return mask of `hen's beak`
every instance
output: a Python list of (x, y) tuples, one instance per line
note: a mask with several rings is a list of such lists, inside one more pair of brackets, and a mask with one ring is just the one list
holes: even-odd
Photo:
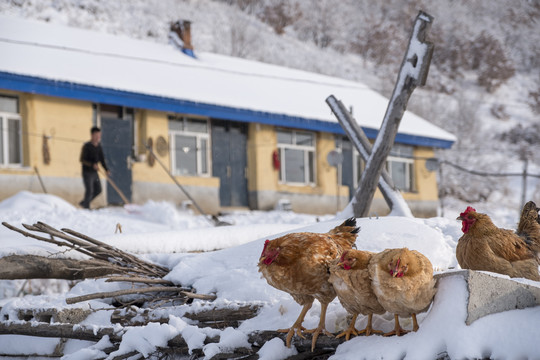
[(462, 216), (458, 216), (456, 219), (456, 220), (463, 221), (464, 220)]
[(398, 260), (395, 267), (393, 272), (392, 275), (394, 278), (398, 276), (399, 269), (400, 263), (401, 260), (399, 258)]

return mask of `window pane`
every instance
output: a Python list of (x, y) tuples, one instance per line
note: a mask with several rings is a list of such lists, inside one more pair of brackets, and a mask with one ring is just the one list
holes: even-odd
[(314, 183), (315, 182), (314, 177), (314, 152), (310, 151), (308, 153), (308, 167), (309, 181), (310, 183)]
[(300, 150), (285, 149), (285, 178), (287, 182), (294, 182), (305, 183), (305, 171), (304, 156), (304, 152)]
[(409, 191), (414, 191), (416, 190), (415, 186), (414, 175), (414, 165), (409, 163), (408, 165), (409, 175)]
[(197, 169), (196, 164), (197, 155), (196, 146), (196, 138), (187, 136), (177, 135), (175, 137), (175, 160), (177, 173), (182, 175), (189, 174), (196, 174)]
[(10, 97), (0, 96), (0, 111), (5, 112), (14, 113), (18, 113), (18, 107), (17, 98)]
[(5, 137), (3, 124), (4, 120), (1, 116), (0, 118), (0, 164), (4, 164), (4, 138), (7, 138), (7, 136)]
[(277, 133), (277, 137), (278, 143), (285, 144), (292, 144), (292, 132), (288, 131), (279, 131), (278, 129)]
[(313, 134), (307, 133), (296, 132), (296, 144), (302, 146), (313, 146)]
[(122, 107), (118, 106), (111, 105), (105, 104), (100, 104), (100, 112), (101, 118), (105, 118), (122, 119)]
[(9, 148), (8, 152), (9, 156), (9, 163), (16, 164), (21, 162), (20, 149), (20, 121), (16, 119), (8, 119), (8, 144)]
[(207, 139), (202, 139), (200, 140), (201, 144), (200, 154), (201, 158), (201, 171), (199, 171), (203, 174), (207, 174), (208, 173), (207, 156)]
[(407, 188), (406, 173), (406, 163), (391, 161), (393, 162), (389, 162), (389, 164), (391, 168), (391, 176), (395, 186), (399, 189), (402, 190), (408, 190)]
[(177, 119), (173, 117), (170, 117), (169, 120), (169, 130), (178, 131), (182, 131), (183, 129), (183, 123), (182, 119)]
[(203, 133), (207, 133), (208, 131), (208, 123), (206, 120), (192, 119), (187, 119), (186, 124), (186, 131)]
[(390, 155), (395, 156), (399, 156), (408, 158), (412, 158), (413, 156), (413, 147), (411, 146), (397, 144), (393, 144), (390, 154)]

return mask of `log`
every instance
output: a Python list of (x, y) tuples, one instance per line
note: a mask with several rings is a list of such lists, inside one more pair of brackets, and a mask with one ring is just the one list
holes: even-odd
[[(56, 324), (29, 322), (0, 322), (0, 335), (5, 334), (43, 337), (50, 338), (62, 338), (83, 340), (95, 342), (101, 340), (104, 336), (108, 336), (112, 344), (119, 344), (122, 339), (122, 335), (125, 329), (120, 330), (112, 327), (88, 327), (79, 325), (65, 324)], [(338, 339), (334, 337), (322, 336), (319, 337), (314, 352), (311, 352), (311, 338), (308, 336), (304, 339), (294, 336), (292, 343), (296, 348), (299, 353), (293, 359), (305, 359), (312, 358), (316, 355), (330, 355), (334, 353), (337, 346), (345, 340), (341, 338)], [(279, 336), (285, 342), (286, 334), (273, 331), (261, 331), (248, 334), (248, 342), (252, 345), (252, 349), (239, 348), (229, 355), (240, 355), (244, 356), (254, 354), (268, 341)], [(168, 341), (168, 349), (173, 349), (175, 354), (189, 355), (188, 350), (188, 345), (181, 335), (179, 335)], [(219, 342), (219, 337), (207, 337), (203, 343), (207, 344)], [(165, 352), (167, 348), (160, 348), (159, 352)], [(221, 358), (227, 358), (228, 354), (222, 354)]]
[(160, 287), (149, 287), (134, 289), (114, 291), (115, 292), (104, 292), (91, 294), (75, 297), (70, 298), (66, 298), (66, 304), (73, 304), (94, 299), (98, 299), (111, 298), (119, 296), (138, 294), (142, 294), (152, 292), (175, 292), (180, 294), (188, 298), (206, 300), (216, 300), (216, 295), (210, 295), (198, 294), (190, 292), (185, 291), (185, 288), (170, 287), (162, 286)]
[(0, 279), (4, 280), (27, 279), (53, 279), (76, 280), (106, 276), (112, 274), (123, 274), (125, 270), (106, 261), (94, 260), (78, 260), (66, 258), (50, 258), (33, 255), (12, 255), (0, 258)]

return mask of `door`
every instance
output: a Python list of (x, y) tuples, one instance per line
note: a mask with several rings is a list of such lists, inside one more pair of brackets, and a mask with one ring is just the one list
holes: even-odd
[[(131, 201), (132, 191), (131, 155), (132, 147), (132, 121), (126, 120), (111, 118), (101, 118), (102, 139), (101, 141), (107, 165), (111, 173), (110, 178), (128, 200)], [(114, 187), (107, 181), (107, 204), (120, 205), (124, 203), (122, 197)]]
[(247, 156), (246, 148), (247, 140), (247, 126), (244, 124), (225, 121), (214, 121), (212, 123), (212, 169), (213, 175), (220, 178), (220, 205), (225, 207), (230, 206), (244, 207), (248, 206), (247, 180), (246, 176)]

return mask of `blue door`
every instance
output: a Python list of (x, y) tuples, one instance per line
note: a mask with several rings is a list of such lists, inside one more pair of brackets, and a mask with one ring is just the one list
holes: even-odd
[(248, 207), (247, 179), (246, 177), (247, 155), (246, 151), (247, 137), (247, 126), (244, 124), (225, 121), (212, 120), (212, 168), (213, 176), (220, 177), (220, 205), (225, 207), (229, 206), (240, 207)]
[[(106, 162), (111, 173), (110, 178), (123, 193), (127, 200), (131, 202), (132, 190), (131, 154), (132, 148), (132, 121), (126, 120), (111, 118), (101, 118), (102, 140), (101, 142), (104, 152)], [(113, 205), (122, 205), (124, 202), (121, 197), (111, 184), (107, 181), (107, 203)]]

